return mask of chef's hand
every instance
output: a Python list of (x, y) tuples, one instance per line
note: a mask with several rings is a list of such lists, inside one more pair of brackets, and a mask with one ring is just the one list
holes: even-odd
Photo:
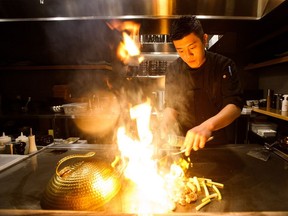
[(189, 156), (192, 150), (196, 151), (199, 149), (204, 148), (206, 143), (211, 136), (212, 135), (212, 131), (211, 131), (204, 125), (199, 125), (189, 130), (186, 135), (184, 143), (182, 149), (185, 149), (185, 155), (188, 156)]

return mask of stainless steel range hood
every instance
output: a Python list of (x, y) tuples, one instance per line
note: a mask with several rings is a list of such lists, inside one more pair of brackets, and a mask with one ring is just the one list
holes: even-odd
[(286, 0), (135, 0), (87, 0), (83, 1), (77, 0), (1, 0), (0, 5), (0, 22), (31, 21), (49, 21), (103, 19), (148, 19), (173, 18), (182, 15), (195, 15), (202, 19), (233, 19), (256, 20), (260, 19)]

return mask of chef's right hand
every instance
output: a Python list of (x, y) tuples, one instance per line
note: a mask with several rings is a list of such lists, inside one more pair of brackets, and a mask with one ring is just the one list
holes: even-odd
[(182, 149), (185, 149), (185, 155), (188, 156), (189, 156), (192, 150), (196, 151), (205, 147), (206, 143), (211, 136), (212, 135), (212, 131), (208, 130), (204, 125), (199, 125), (189, 130), (186, 134), (185, 140), (183, 145)]

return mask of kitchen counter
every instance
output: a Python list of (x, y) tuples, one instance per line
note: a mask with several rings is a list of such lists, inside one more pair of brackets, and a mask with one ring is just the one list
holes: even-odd
[[(177, 208), (176, 212), (169, 213), (173, 215), (234, 215), (270, 215), (280, 216), (288, 215), (288, 162), (276, 155), (272, 153), (267, 161), (260, 160), (247, 154), (250, 150), (262, 148), (262, 146), (251, 144), (233, 144), (229, 145), (207, 147), (191, 154), (191, 159), (193, 166), (188, 172), (191, 176), (210, 178), (214, 181), (223, 183), (225, 185), (221, 192), (223, 199), (213, 201), (198, 212), (195, 210), (195, 206), (201, 201)], [(91, 151), (96, 152), (97, 159), (108, 161), (113, 161), (116, 150), (115, 145), (88, 144), (78, 145), (65, 145), (52, 145), (31, 156), (7, 169), (0, 172), (0, 180), (1, 184), (0, 191), (0, 215), (70, 215), (74, 213), (81, 215), (114, 215), (134, 215), (130, 212), (126, 212), (123, 198), (123, 194), (119, 194), (106, 205), (102, 207), (97, 211), (87, 212), (42, 210), (40, 204), (40, 200), (44, 190), (48, 182), (55, 172), (55, 168), (58, 161), (62, 158), (68, 155), (78, 153), (85, 153)]]

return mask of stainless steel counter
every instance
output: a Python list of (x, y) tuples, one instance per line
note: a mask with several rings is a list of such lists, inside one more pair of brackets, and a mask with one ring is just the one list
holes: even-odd
[[(273, 153), (267, 161), (263, 161), (250, 156), (247, 153), (252, 149), (259, 148), (259, 145), (247, 144), (232, 144), (230, 145), (209, 147), (192, 153), (191, 158), (193, 166), (189, 172), (191, 176), (205, 177), (224, 184), (225, 186), (221, 191), (223, 198), (221, 201), (214, 201), (197, 212), (195, 209), (197, 202), (184, 207), (179, 207), (172, 215), (276, 215), (288, 215), (288, 163)], [(40, 206), (40, 200), (43, 192), (48, 182), (55, 172), (56, 163), (62, 158), (68, 155), (76, 153), (85, 153), (91, 151), (96, 152), (96, 157), (102, 160), (112, 161), (116, 150), (115, 145), (85, 144), (75, 145), (69, 145), (53, 145), (41, 150), (38, 154), (33, 155), (7, 169), (0, 172), (0, 210), (0, 215), (47, 215), (67, 215), (75, 213), (82, 215), (86, 212), (54, 211), (42, 210)], [(133, 214), (130, 212), (126, 212), (124, 207), (123, 194), (121, 194), (114, 199), (98, 211), (88, 212), (84, 215), (96, 214)]]

